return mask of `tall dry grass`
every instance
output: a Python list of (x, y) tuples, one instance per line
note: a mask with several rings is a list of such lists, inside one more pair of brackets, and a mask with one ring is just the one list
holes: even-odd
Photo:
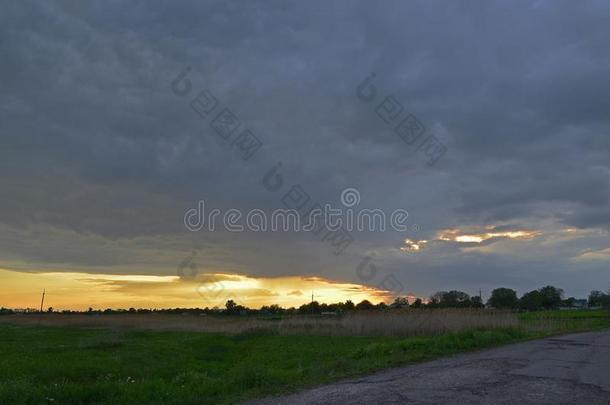
[(278, 328), (279, 333), (318, 333), (336, 335), (396, 336), (433, 335), (477, 329), (488, 329), (516, 327), (520, 324), (517, 317), (510, 312), (502, 311), (467, 309), (424, 309), (420, 310), (411, 309), (405, 310), (382, 312), (355, 312), (349, 313), (337, 319), (293, 318), (284, 319)]
[(291, 335), (298, 334), (360, 336), (398, 336), (431, 335), (475, 329), (486, 329), (518, 327), (520, 323), (515, 314), (504, 311), (469, 309), (409, 309), (384, 312), (351, 312), (341, 316), (288, 316), (271, 319), (256, 317), (233, 317), (164, 315), (154, 314), (88, 315), (35, 314), (6, 316), (0, 317), (0, 321), (30, 325), (63, 326), (110, 328), (128, 328), (158, 330), (193, 331), (234, 334), (242, 333), (263, 332)]

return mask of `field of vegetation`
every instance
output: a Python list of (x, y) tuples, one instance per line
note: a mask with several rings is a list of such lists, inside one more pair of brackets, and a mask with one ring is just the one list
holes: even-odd
[(96, 327), (103, 328), (133, 328), (151, 330), (194, 331), (229, 334), (258, 332), (285, 335), (299, 335), (303, 334), (353, 336), (399, 336), (428, 335), (477, 329), (505, 328), (518, 326), (518, 318), (510, 311), (496, 310), (457, 309), (418, 309), (383, 311), (354, 311), (339, 315), (304, 315), (242, 316), (210, 315), (198, 316), (186, 315), (128, 314), (94, 315), (80, 314), (65, 315), (61, 314), (28, 314), (0, 317), (0, 323), (4, 320), (23, 325)]
[(517, 314), (504, 311), (427, 309), (399, 311), (392, 313), (357, 313), (340, 317), (277, 317), (273, 318), (130, 315), (109, 316), (35, 315), (0, 316), (0, 403), (178, 403), (182, 404), (207, 403), (227, 404), (271, 394), (283, 393), (345, 377), (363, 374), (389, 367), (560, 333), (610, 328), (610, 314), (606, 311), (545, 311)]

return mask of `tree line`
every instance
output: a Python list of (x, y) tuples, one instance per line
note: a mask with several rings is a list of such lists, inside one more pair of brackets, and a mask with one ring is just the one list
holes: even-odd
[[(493, 290), (490, 297), (487, 301), (486, 306), (491, 308), (502, 309), (508, 309), (529, 311), (544, 310), (551, 310), (561, 308), (595, 307), (606, 308), (610, 308), (610, 294), (599, 291), (592, 291), (587, 300), (579, 300), (573, 297), (564, 298), (564, 291), (560, 288), (549, 285), (526, 293), (519, 298), (515, 290), (508, 288), (497, 288)], [(459, 291), (442, 292), (435, 293), (424, 306), (428, 307), (453, 308), (461, 308), (468, 307), (475, 308), (484, 306), (480, 297), (477, 296), (471, 297), (466, 293)]]
[[(252, 309), (237, 303), (233, 300), (228, 300), (223, 308), (182, 308), (160, 309), (115, 309), (95, 310), (91, 308), (86, 311), (60, 311), (64, 314), (178, 314), (211, 315), (233, 315), (256, 314), (270, 315), (281, 314), (336, 314), (354, 311), (388, 310), (406, 308), (485, 308), (506, 309), (527, 311), (550, 310), (561, 308), (573, 308), (586, 306), (590, 308), (610, 308), (610, 294), (596, 290), (591, 292), (587, 300), (578, 300), (573, 297), (564, 299), (564, 290), (553, 286), (547, 286), (525, 293), (519, 298), (515, 290), (508, 288), (497, 288), (493, 290), (489, 299), (484, 303), (480, 296), (471, 296), (464, 292), (455, 290), (447, 291), (440, 291), (434, 294), (425, 301), (419, 298), (411, 302), (405, 297), (398, 297), (390, 304), (383, 303), (373, 304), (368, 300), (364, 300), (356, 304), (350, 300), (343, 302), (327, 304), (314, 301), (304, 304), (299, 307), (284, 308), (276, 304), (263, 306), (259, 309)], [(12, 309), (0, 308), (0, 315), (14, 313)], [(54, 312), (53, 308), (49, 308), (46, 312)], [(39, 312), (34, 309), (26, 312)]]

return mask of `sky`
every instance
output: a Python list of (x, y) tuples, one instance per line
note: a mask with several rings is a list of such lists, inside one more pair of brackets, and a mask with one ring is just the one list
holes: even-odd
[[(589, 291), (610, 288), (610, 48), (610, 4), (602, 1), (469, 1), (457, 2), (423, 1), (305, 1), (156, 1), (11, 1), (2, 1), (0, 19), (0, 307), (37, 307), (43, 288), (47, 290), (46, 305), (61, 308), (220, 306), (229, 298), (253, 307), (275, 303), (295, 307), (314, 299), (322, 302), (391, 300), (395, 296), (426, 297), (440, 290), (460, 290), (488, 297), (493, 287), (510, 287), (522, 293), (550, 284), (564, 289), (567, 296), (586, 297)], [(401, 229), (353, 231), (339, 244), (330, 232), (251, 230), (235, 232), (222, 225), (195, 230), (184, 225), (189, 213), (203, 200), (207, 209), (272, 212), (293, 203), (295, 190), (302, 190), (306, 208), (315, 203), (353, 210), (378, 209), (388, 217), (398, 209), (409, 214)], [(409, 117), (419, 127), (406, 136), (400, 124)], [(427, 141), (442, 147), (433, 155)], [(356, 200), (345, 201), (346, 189)]]

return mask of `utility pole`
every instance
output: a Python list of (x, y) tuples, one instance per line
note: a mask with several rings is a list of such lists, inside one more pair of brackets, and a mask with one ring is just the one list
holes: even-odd
[(44, 301), (45, 297), (46, 289), (43, 289), (42, 298), (40, 307), (40, 311), (42, 314), (43, 310)]
[(314, 294), (312, 290), (311, 303), (315, 302), (314, 301)]

